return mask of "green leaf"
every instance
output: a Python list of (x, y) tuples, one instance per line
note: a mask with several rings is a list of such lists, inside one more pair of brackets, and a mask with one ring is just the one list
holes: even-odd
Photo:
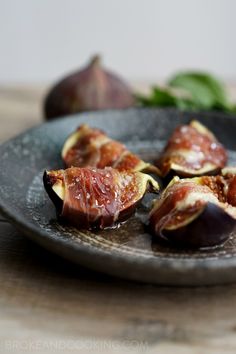
[(195, 109), (196, 110), (198, 108), (196, 104), (192, 101), (192, 99), (181, 97), (176, 96), (167, 89), (161, 88), (156, 86), (154, 87), (153, 87), (151, 92), (149, 96), (136, 95), (137, 100), (142, 106), (157, 107), (176, 107), (182, 110), (191, 110)]
[(224, 87), (221, 82), (211, 75), (206, 73), (198, 72), (183, 72), (176, 75), (169, 80), (168, 84), (170, 87), (174, 87), (179, 88), (184, 90), (190, 94), (195, 107), (199, 109), (204, 109), (208, 110), (213, 109), (228, 110), (230, 106), (225, 92)]
[(179, 97), (177, 98), (176, 99), (176, 107), (180, 109), (181, 110), (198, 110), (198, 108), (196, 104), (190, 99)]
[(150, 95), (148, 96), (137, 95), (136, 97), (139, 103), (140, 103), (145, 106), (152, 106), (167, 107), (171, 107), (176, 106), (176, 97), (170, 93), (167, 89), (160, 88), (156, 86), (154, 87), (153, 87)]
[(230, 113), (234, 114), (235, 116), (236, 114), (236, 105), (235, 104), (231, 106), (230, 109)]
[[(206, 73), (198, 72), (183, 72), (176, 75), (170, 79), (167, 88), (153, 87), (150, 94), (146, 96), (142, 95), (136, 95), (137, 103), (138, 103), (144, 106), (165, 107), (176, 107), (182, 110), (193, 110), (197, 111), (202, 110), (218, 110), (230, 113), (236, 114), (236, 105), (230, 103), (226, 94), (224, 87), (221, 82), (211, 75)], [(176, 93), (173, 88), (181, 89), (183, 91), (181, 96), (181, 92)]]

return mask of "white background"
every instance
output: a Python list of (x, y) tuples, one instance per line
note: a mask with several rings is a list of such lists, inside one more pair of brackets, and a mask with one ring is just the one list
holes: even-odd
[(112, 68), (128, 79), (154, 81), (159, 78), (163, 79), (175, 71), (184, 68), (194, 68), (208, 70), (227, 80), (236, 81), (236, 0), (79, 0), (0, 0), (0, 84), (8, 82), (20, 83), (25, 82), (48, 82), (67, 72), (83, 65), (93, 53), (101, 53), (107, 67)]

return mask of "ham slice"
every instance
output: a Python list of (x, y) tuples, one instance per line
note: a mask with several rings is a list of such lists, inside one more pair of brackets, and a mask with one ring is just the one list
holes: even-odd
[(112, 167), (117, 169), (120, 171), (148, 171), (159, 174), (157, 167), (145, 162), (127, 149), (125, 145), (108, 137), (104, 132), (98, 129), (89, 127), (88, 125), (81, 125), (72, 135), (67, 138), (62, 151), (62, 157), (67, 167), (94, 167), (99, 168)]
[(171, 136), (159, 159), (156, 161), (156, 165), (161, 171), (161, 175), (164, 177), (170, 173), (171, 171), (177, 175), (186, 177), (191, 176), (197, 176), (207, 174), (214, 174), (226, 165), (227, 159), (227, 154), (225, 149), (222, 144), (219, 143), (214, 135), (205, 127), (197, 121), (193, 121), (188, 125), (184, 125), (177, 127)]
[(163, 192), (160, 199), (156, 201), (151, 211), (149, 220), (152, 233), (157, 236), (173, 243), (178, 243), (184, 246), (205, 247), (216, 245), (225, 241), (236, 226), (236, 199), (235, 195), (236, 189), (236, 176), (228, 173), (224, 175), (210, 176), (206, 176), (184, 179), (180, 179), (176, 177), (172, 180)]
[(44, 175), (44, 184), (47, 192), (54, 203), (60, 216), (74, 226), (87, 229), (92, 227), (96, 227), (102, 229), (106, 227), (111, 226), (118, 222), (122, 222), (134, 213), (137, 205), (140, 202), (149, 186), (151, 186), (153, 191), (157, 192), (159, 188), (158, 183), (150, 176), (139, 172), (121, 171), (108, 167), (104, 169), (71, 167), (65, 170), (53, 171), (46, 171)]

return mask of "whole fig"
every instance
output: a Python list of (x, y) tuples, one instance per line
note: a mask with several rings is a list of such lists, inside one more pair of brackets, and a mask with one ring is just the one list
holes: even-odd
[(120, 109), (130, 107), (134, 105), (134, 98), (131, 90), (127, 84), (120, 78), (114, 74), (102, 68), (99, 56), (94, 56), (88, 66), (81, 70), (71, 74), (60, 81), (50, 90), (45, 99), (44, 106), (45, 119), (52, 119), (61, 116), (83, 111), (109, 109)]

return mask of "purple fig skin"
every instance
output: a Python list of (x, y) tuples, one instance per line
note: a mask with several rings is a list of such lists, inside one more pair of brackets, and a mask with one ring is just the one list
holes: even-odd
[[(202, 213), (194, 220), (190, 223), (182, 227), (170, 230), (165, 229), (161, 231), (161, 235), (156, 235), (168, 241), (169, 243), (179, 247), (196, 249), (197, 248), (203, 248), (216, 246), (221, 244), (228, 240), (229, 237), (236, 227), (236, 220), (228, 214), (220, 207), (212, 203), (207, 203), (207, 204)], [(150, 227), (153, 234), (155, 234), (155, 227), (154, 218), (150, 220)]]
[[(63, 205), (63, 201), (55, 192), (52, 188), (55, 182), (55, 178), (50, 175), (45, 170), (43, 177), (43, 181), (45, 189), (49, 197), (52, 201), (55, 206), (57, 217), (62, 221), (73, 225), (74, 222), (73, 215), (71, 215), (71, 221), (69, 217), (65, 220), (62, 216)], [(76, 218), (79, 224), (85, 226), (85, 228), (89, 228), (89, 225), (87, 225), (87, 220), (86, 215), (77, 211), (76, 216)], [(104, 221), (109, 223), (109, 220)], [(98, 224), (100, 220), (97, 220)]]
[(55, 179), (54, 181), (51, 176), (46, 172), (48, 171), (44, 171), (43, 177), (43, 181), (44, 187), (49, 197), (52, 201), (55, 206), (58, 215), (62, 214), (61, 213), (63, 208), (63, 202), (61, 198), (56, 194), (52, 188), (54, 183), (55, 183)]
[(185, 173), (184, 171), (182, 172), (178, 172), (178, 174), (176, 174), (176, 172), (172, 170), (164, 177), (162, 177), (162, 183), (164, 188), (167, 187), (167, 186), (170, 182), (176, 175), (181, 179), (198, 177), (211, 176), (216, 176), (221, 173), (221, 169), (220, 168), (216, 168), (215, 170), (208, 171), (208, 173), (201, 174), (197, 176), (192, 174)]
[(49, 120), (62, 116), (84, 111), (108, 109), (125, 109), (134, 106), (134, 97), (130, 88), (121, 78), (110, 72), (101, 68), (99, 56), (95, 56), (89, 65), (80, 71), (75, 72), (61, 80), (50, 90), (45, 99), (44, 106), (44, 114), (46, 119)]

